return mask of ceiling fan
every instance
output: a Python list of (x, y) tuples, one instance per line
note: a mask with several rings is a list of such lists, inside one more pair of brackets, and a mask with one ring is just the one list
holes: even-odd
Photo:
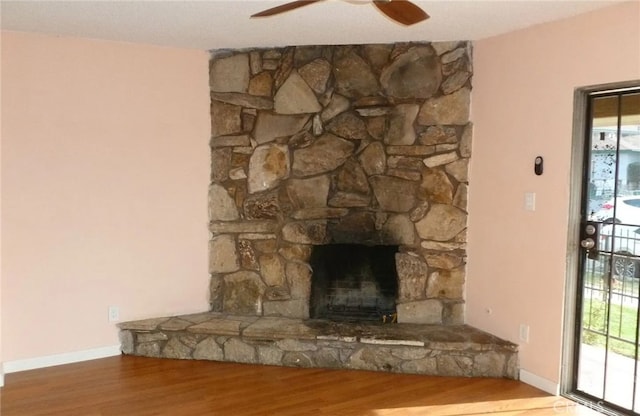
[[(371, 2), (384, 14), (393, 20), (404, 25), (412, 25), (430, 18), (428, 14), (418, 6), (407, 0), (372, 0)], [(272, 16), (325, 0), (297, 0), (259, 12), (250, 17), (263, 17)]]

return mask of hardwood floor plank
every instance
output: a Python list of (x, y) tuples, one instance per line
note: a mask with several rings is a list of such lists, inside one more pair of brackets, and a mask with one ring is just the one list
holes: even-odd
[(564, 399), (548, 395), (532, 387), (514, 380), (498, 379), (435, 377), (341, 370), (287, 368), (189, 360), (185, 361), (122, 356), (6, 375), (5, 386), (0, 391), (0, 413), (4, 416), (177, 416), (247, 416), (258, 415), (297, 416), (306, 415), (329, 416), (407, 416), (416, 415), (451, 416), (496, 414), (501, 416), (518, 415), (558, 415), (554, 408), (559, 406), (564, 414), (597, 415)]

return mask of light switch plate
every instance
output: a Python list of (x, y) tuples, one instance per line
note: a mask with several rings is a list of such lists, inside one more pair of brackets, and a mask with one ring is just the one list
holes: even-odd
[(526, 192), (524, 196), (524, 206), (525, 210), (530, 211), (535, 211), (536, 207), (536, 194), (533, 192)]

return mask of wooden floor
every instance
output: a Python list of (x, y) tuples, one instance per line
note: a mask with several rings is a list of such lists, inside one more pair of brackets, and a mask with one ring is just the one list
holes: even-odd
[(188, 360), (184, 361), (123, 356), (6, 375), (5, 386), (0, 390), (1, 416), (61, 415), (68, 416), (206, 415), (211, 416), (273, 415), (395, 416), (400, 415), (559, 415), (596, 415), (587, 409), (578, 407), (572, 402), (548, 395), (523, 383), (511, 380), (431, 377), (357, 371), (286, 368)]

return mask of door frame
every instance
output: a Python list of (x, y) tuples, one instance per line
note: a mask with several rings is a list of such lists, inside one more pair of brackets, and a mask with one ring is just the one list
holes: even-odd
[(580, 235), (582, 199), (585, 191), (584, 172), (585, 149), (587, 133), (587, 103), (591, 94), (597, 92), (622, 90), (636, 88), (640, 85), (640, 79), (628, 81), (595, 85), (576, 88), (574, 92), (573, 109), (573, 119), (570, 170), (569, 210), (568, 214), (565, 289), (561, 372), (560, 377), (560, 395), (570, 395), (575, 388), (574, 384), (577, 377), (577, 367), (575, 359), (575, 352), (577, 348), (576, 326), (578, 322), (576, 314), (576, 310), (579, 293), (578, 281), (581, 271), (579, 243)]

